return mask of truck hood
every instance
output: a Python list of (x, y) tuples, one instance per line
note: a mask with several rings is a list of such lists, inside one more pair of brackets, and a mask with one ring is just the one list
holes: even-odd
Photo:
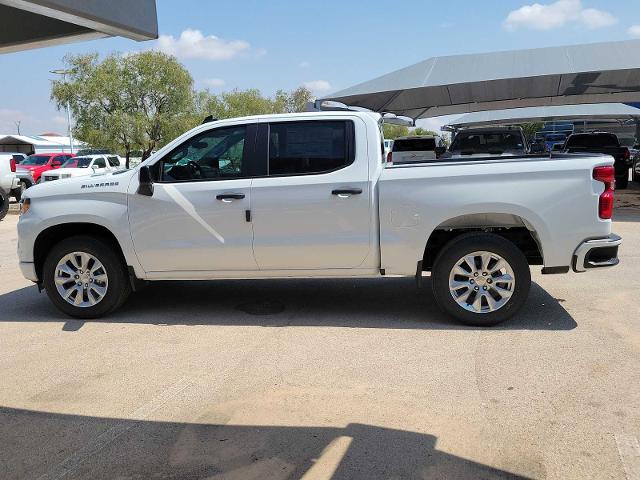
[[(98, 174), (78, 176), (65, 179), (41, 183), (29, 188), (25, 196), (33, 199), (40, 198), (63, 195), (86, 195), (94, 197), (98, 193), (125, 193), (131, 178), (138, 173), (136, 170), (123, 170), (121, 171)], [(56, 173), (62, 170), (60, 168)]]
[(59, 177), (63, 175), (70, 175), (74, 177), (77, 176), (85, 176), (94, 175), (93, 169), (89, 168), (60, 168), (48, 173), (49, 176), (57, 176)]

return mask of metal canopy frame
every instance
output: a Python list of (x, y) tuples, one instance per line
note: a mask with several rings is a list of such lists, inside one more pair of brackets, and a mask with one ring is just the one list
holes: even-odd
[(640, 40), (627, 41), (454, 56), (432, 58), (327, 96), (322, 100), (331, 100), (376, 111), (385, 111), (415, 119), (488, 110), (573, 104), (624, 103), (640, 102)]

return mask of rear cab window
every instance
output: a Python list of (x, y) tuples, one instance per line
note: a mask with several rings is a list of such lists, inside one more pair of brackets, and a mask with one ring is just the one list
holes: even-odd
[(567, 148), (573, 147), (584, 148), (618, 147), (619, 143), (616, 135), (605, 133), (599, 133), (597, 134), (586, 134), (572, 135), (567, 141)]
[(420, 151), (435, 151), (437, 146), (435, 138), (427, 138), (423, 139), (397, 139), (393, 144), (393, 152)]

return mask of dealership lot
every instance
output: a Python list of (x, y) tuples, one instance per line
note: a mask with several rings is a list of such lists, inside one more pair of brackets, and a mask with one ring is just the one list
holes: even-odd
[(534, 268), (532, 293), (521, 315), (492, 330), (462, 327), (441, 314), (431, 296), (428, 280), (422, 291), (409, 279), (239, 281), (155, 284), (131, 297), (125, 307), (104, 320), (85, 322), (67, 319), (19, 273), (15, 251), (17, 215), (9, 215), (0, 225), (0, 469), (2, 478), (440, 478), (637, 478), (640, 473), (640, 346), (638, 294), (640, 285), (640, 190), (619, 191), (614, 231), (624, 237), (620, 267), (581, 275), (543, 276)]

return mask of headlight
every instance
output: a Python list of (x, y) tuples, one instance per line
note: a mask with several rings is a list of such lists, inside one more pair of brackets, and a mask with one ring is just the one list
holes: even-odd
[(26, 197), (28, 198), (23, 198), (20, 203), (20, 215), (23, 215), (27, 213), (30, 208), (31, 202), (30, 198)]

